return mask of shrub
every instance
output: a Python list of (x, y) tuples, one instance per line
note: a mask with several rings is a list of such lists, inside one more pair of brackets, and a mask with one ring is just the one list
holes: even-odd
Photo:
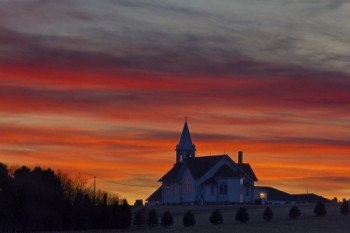
[(320, 216), (325, 216), (327, 213), (326, 207), (325, 207), (324, 203), (320, 202), (319, 202), (315, 205), (314, 210), (314, 214), (317, 216), (322, 217)]
[(341, 214), (346, 215), (349, 213), (349, 204), (344, 198), (342, 204), (340, 208)]
[(186, 226), (186, 227), (195, 225), (196, 223), (195, 217), (193, 213), (189, 210), (184, 214), (183, 219), (183, 225)]
[(168, 227), (173, 225), (174, 221), (172, 214), (168, 211), (166, 211), (163, 215), (161, 219), (161, 226)]
[(159, 222), (158, 215), (155, 209), (151, 209), (149, 213), (148, 214), (147, 219), (147, 223), (150, 228), (152, 228), (159, 225)]
[(223, 217), (220, 211), (221, 210), (216, 209), (211, 215), (209, 219), (210, 223), (214, 225), (218, 225), (223, 223)]
[(291, 207), (291, 208), (289, 212), (289, 216), (291, 219), (295, 219), (301, 215), (299, 208), (295, 206)]
[(268, 207), (264, 210), (263, 214), (263, 218), (267, 221), (271, 221), (273, 217), (273, 213), (271, 209)]
[(243, 223), (247, 222), (248, 220), (249, 222), (249, 215), (246, 208), (244, 207), (240, 207), (236, 213), (235, 220), (236, 218), (236, 221)]
[(141, 227), (145, 225), (145, 217), (142, 210), (138, 210), (140, 211), (136, 211), (134, 215), (133, 221), (133, 225), (137, 227)]

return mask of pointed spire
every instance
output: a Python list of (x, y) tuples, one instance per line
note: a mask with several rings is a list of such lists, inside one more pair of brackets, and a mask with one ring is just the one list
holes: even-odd
[(187, 121), (187, 117), (186, 116), (184, 126), (182, 132), (179, 143), (179, 148), (186, 149), (192, 149), (192, 143), (191, 136), (189, 130)]
[(196, 152), (195, 146), (192, 142), (190, 133), (187, 121), (187, 117), (185, 117), (185, 121), (183, 129), (181, 135), (179, 143), (176, 147), (176, 161), (177, 163), (185, 160), (190, 157), (195, 157), (195, 150)]

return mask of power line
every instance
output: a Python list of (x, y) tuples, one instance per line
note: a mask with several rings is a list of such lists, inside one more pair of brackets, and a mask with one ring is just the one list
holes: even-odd
[(148, 185), (144, 185), (132, 184), (128, 184), (114, 181), (108, 180), (103, 179), (96, 177), (98, 179), (105, 182), (114, 184), (119, 185), (125, 186), (136, 187), (149, 187), (147, 188), (151, 187)]
[(79, 172), (79, 176), (80, 175), (91, 177), (93, 177), (88, 180), (94, 179), (93, 180), (93, 185), (92, 185), (95, 191), (96, 189), (96, 179), (100, 180), (104, 182), (113, 184), (121, 186), (137, 187), (150, 188), (152, 187), (149, 185), (130, 184), (114, 181), (100, 178), (95, 176), (95, 175), (87, 173), (83, 173)]

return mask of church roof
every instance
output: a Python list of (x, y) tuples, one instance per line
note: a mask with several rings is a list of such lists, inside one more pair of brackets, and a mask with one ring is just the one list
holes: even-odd
[(152, 193), (146, 200), (147, 201), (161, 201), (162, 199), (162, 187), (160, 186), (157, 190)]
[(325, 202), (330, 201), (330, 200), (318, 195), (312, 193), (306, 194), (290, 194), (272, 187), (266, 186), (256, 186), (255, 188), (258, 190), (263, 190), (267, 192), (267, 195), (268, 201), (281, 201), (290, 202), (311, 203), (315, 203), (319, 201)]
[(158, 180), (158, 182), (162, 182), (166, 181), (169, 182), (176, 181), (179, 177), (179, 175), (184, 165), (184, 163), (182, 162), (180, 163), (176, 163), (173, 167), (173, 168), (168, 171), (163, 177)]
[(226, 165), (223, 165), (213, 176), (206, 180), (203, 184), (206, 184), (210, 185), (215, 184), (217, 183), (215, 178), (236, 178), (240, 176), (233, 170), (233, 169)]
[(180, 177), (180, 173), (183, 167), (186, 165), (189, 169), (194, 179), (198, 179), (201, 177), (208, 171), (218, 162), (223, 158), (229, 156), (225, 155), (217, 155), (215, 156), (211, 156), (193, 157), (189, 158), (185, 161), (184, 162), (176, 163), (173, 168), (168, 171), (158, 182), (171, 182), (175, 181)]
[(238, 163), (238, 165), (243, 171), (247, 175), (254, 181), (258, 181), (258, 180), (253, 170), (250, 165), (251, 164), (245, 163)]
[(194, 179), (198, 179), (200, 178), (207, 172), (218, 162), (222, 159), (228, 155), (217, 155), (215, 156), (206, 156), (191, 158), (187, 159), (185, 162), (187, 165)]
[(294, 201), (304, 203), (308, 203), (325, 202), (329, 202), (330, 200), (321, 196), (317, 195), (313, 193), (309, 193), (307, 194), (292, 194)]
[(187, 120), (186, 119), (183, 129), (178, 146), (178, 148), (187, 149), (192, 149), (193, 147), (193, 146), (189, 129), (187, 122)]
[[(187, 166), (191, 173), (194, 179), (199, 179), (207, 172), (217, 163), (224, 158), (229, 158), (233, 162), (229, 156), (225, 154), (221, 155), (205, 156), (196, 157), (192, 157), (182, 162), (177, 163), (162, 177), (157, 182), (173, 182), (177, 181), (180, 177), (182, 169)], [(225, 164), (213, 177), (238, 177), (239, 175), (233, 170), (226, 165)], [(245, 163), (239, 164), (235, 164), (249, 177), (254, 181), (258, 181), (256, 176), (249, 163)]]
[(285, 192), (272, 187), (266, 186), (256, 186), (257, 189), (259, 190), (259, 189), (263, 190), (267, 192), (267, 196), (269, 201), (285, 201), (289, 202), (293, 201), (293, 198), (291, 194)]
[(226, 178), (239, 177), (239, 176), (233, 169), (226, 165), (223, 165), (214, 175), (213, 177), (222, 178)]

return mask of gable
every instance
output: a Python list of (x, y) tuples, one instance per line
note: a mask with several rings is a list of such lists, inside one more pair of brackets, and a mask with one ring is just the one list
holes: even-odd
[(216, 164), (222, 159), (225, 157), (229, 157), (226, 155), (218, 155), (214, 156), (210, 156), (194, 157), (189, 158), (183, 162), (176, 163), (165, 175), (158, 180), (158, 182), (175, 182), (179, 180), (182, 175), (183, 172), (186, 167), (188, 168), (193, 178), (196, 180), (200, 178), (205, 174)]
[(251, 164), (245, 163), (239, 163), (237, 164), (240, 169), (252, 180), (254, 181), (258, 181), (258, 180), (253, 170), (250, 165)]
[(187, 159), (185, 162), (187, 165), (194, 179), (198, 179), (202, 177), (204, 175), (215, 165), (222, 159), (228, 155), (218, 155), (216, 156), (206, 156), (191, 158)]
[(239, 176), (236, 171), (235, 171), (231, 168), (225, 164), (214, 174), (214, 176), (212, 177), (217, 178), (239, 178)]
[(240, 178), (239, 174), (233, 169), (230, 167), (225, 163), (217, 170), (215, 174), (211, 176), (205, 181), (202, 183), (208, 185), (217, 184), (217, 179), (222, 178)]

